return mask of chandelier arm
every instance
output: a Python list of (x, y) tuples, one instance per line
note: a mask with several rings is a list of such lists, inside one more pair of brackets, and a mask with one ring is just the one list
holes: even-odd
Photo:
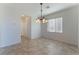
[(42, 16), (42, 10), (43, 12), (42, 7), (42, 3), (40, 3), (41, 7), (41, 18)]

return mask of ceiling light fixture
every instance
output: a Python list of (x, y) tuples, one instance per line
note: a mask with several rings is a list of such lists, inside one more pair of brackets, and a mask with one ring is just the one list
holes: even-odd
[(42, 14), (42, 10), (43, 12), (42, 7), (43, 3), (40, 3), (41, 7), (41, 16), (36, 19), (36, 23), (47, 23), (48, 22)]

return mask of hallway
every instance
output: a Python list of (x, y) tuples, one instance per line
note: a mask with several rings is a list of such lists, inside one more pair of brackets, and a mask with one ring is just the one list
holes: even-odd
[(26, 38), (22, 37), (22, 42), (23, 43), (12, 46), (0, 49), (0, 54), (3, 55), (78, 55), (79, 53), (79, 49), (78, 51), (77, 47), (69, 45), (70, 44), (66, 44), (62, 42), (52, 40), (46, 39), (37, 39), (31, 40), (27, 39), (26, 41)]

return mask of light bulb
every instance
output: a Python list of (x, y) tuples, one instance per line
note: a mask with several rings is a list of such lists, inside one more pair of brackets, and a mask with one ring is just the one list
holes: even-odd
[(46, 24), (48, 21), (49, 20), (46, 20)]
[(43, 19), (43, 22), (45, 22), (45, 19)]
[(48, 21), (45, 19), (42, 20), (43, 23), (47, 23)]
[(37, 18), (36, 23), (40, 23), (42, 22), (38, 19)]

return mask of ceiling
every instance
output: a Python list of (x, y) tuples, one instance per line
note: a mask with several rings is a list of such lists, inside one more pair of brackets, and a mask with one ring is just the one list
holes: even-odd
[(51, 4), (46, 4), (46, 6), (49, 5), (50, 8), (47, 9), (45, 6), (45, 10), (44, 14), (48, 14), (56, 12), (67, 8), (71, 7), (75, 5), (79, 5), (78, 4), (72, 3), (52, 3), (54, 4), (50, 3)]
[[(22, 11), (20, 12), (25, 14), (26, 13), (28, 15), (35, 15), (39, 16), (40, 14), (40, 4), (38, 3), (13, 3), (9, 4), (6, 5), (13, 7), (18, 11), (16, 12), (20, 11)], [(59, 11), (70, 7), (75, 5), (79, 5), (76, 3), (44, 3), (43, 6), (43, 15), (45, 15)], [(48, 6), (50, 8), (45, 8)]]

